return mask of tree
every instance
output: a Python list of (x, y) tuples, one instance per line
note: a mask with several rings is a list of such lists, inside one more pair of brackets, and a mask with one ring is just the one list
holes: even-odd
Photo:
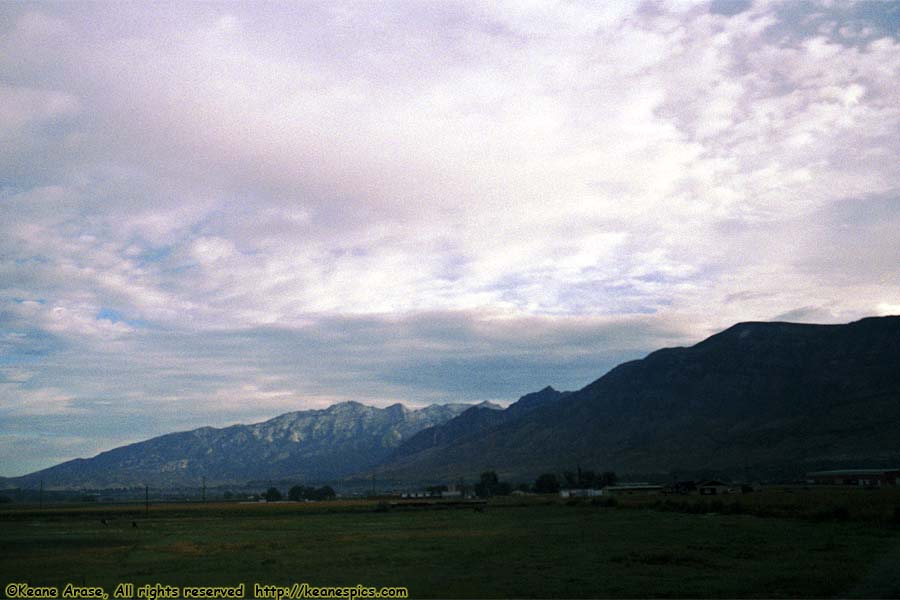
[(579, 469), (578, 476), (578, 488), (587, 489), (597, 487), (598, 482), (598, 478), (592, 470), (583, 470)]
[(314, 500), (329, 500), (336, 497), (335, 491), (329, 486), (324, 486), (320, 488), (316, 488), (309, 486), (295, 485), (289, 491), (288, 498), (293, 501)]
[(269, 487), (263, 497), (269, 502), (273, 502), (282, 500), (282, 494), (278, 489), (274, 487)]
[(305, 486), (300, 485), (296, 485), (291, 487), (288, 494), (288, 499), (292, 501), (301, 501), (309, 497), (309, 492), (313, 490), (313, 488), (308, 488)]
[(319, 499), (324, 500), (330, 500), (335, 498), (336, 494), (334, 490), (330, 486), (326, 485), (318, 489), (317, 492)]
[(333, 489), (329, 486), (324, 486), (320, 488), (308, 488), (308, 493), (306, 497), (311, 500), (316, 500), (316, 501), (333, 499), (336, 495)]
[(601, 487), (613, 486), (616, 485), (617, 477), (615, 473), (611, 471), (605, 471), (600, 475)]
[(488, 471), (481, 474), (479, 483), (475, 484), (475, 492), (477, 496), (484, 498), (489, 497), (495, 494), (499, 481), (497, 474), (493, 471)]
[(557, 493), (560, 488), (560, 484), (555, 474), (551, 473), (545, 473), (540, 475), (535, 482), (534, 487), (535, 492), (540, 493)]

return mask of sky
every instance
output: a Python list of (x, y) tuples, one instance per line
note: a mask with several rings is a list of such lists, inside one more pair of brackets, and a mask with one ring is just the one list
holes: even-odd
[(511, 2), (0, 3), (0, 476), (14, 476), (167, 432), (248, 422), (352, 399), (376, 406), (511, 400), (545, 386), (578, 390), (616, 365), (662, 347), (690, 345), (741, 320), (841, 323), (900, 310), (900, 3), (782, 2)]

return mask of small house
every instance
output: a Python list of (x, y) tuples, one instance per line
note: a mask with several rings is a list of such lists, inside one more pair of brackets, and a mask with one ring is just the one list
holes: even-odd
[(712, 480), (703, 482), (697, 486), (698, 493), (701, 495), (717, 495), (733, 493), (733, 489), (731, 485), (725, 483), (717, 480)]

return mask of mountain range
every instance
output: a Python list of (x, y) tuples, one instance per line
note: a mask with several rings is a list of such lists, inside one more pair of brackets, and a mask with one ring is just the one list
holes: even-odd
[[(798, 477), (808, 470), (833, 467), (892, 466), (900, 465), (900, 317), (879, 317), (844, 325), (822, 325), (760, 322), (740, 323), (689, 348), (668, 348), (651, 353), (646, 358), (621, 364), (593, 383), (554, 402), (544, 403), (520, 418), (499, 420), (483, 429), (405, 454), (403, 445), (379, 471), (383, 476), (401, 479), (450, 478), (488, 468), (513, 479), (578, 465), (658, 478), (705, 472), (752, 478)], [(441, 428), (454, 427), (452, 420)]]
[(424, 428), (445, 422), (460, 414), (470, 406), (465, 404), (432, 405), (418, 410), (411, 410), (400, 404), (378, 409), (352, 401), (335, 404), (326, 409), (290, 412), (261, 423), (220, 428), (204, 427), (190, 431), (169, 434), (110, 450), (89, 459), (77, 459), (18, 478), (12, 478), (6, 483), (24, 487), (33, 487), (43, 481), (50, 488), (106, 488), (142, 485), (161, 486), (195, 486), (205, 477), (210, 485), (269, 479), (295, 479), (299, 481), (335, 480), (372, 467), (384, 460), (402, 441)]
[(507, 479), (528, 480), (541, 473), (581, 467), (661, 478), (704, 472), (751, 478), (795, 477), (821, 467), (900, 466), (900, 317), (874, 317), (844, 325), (821, 325), (775, 322), (742, 322), (691, 347), (661, 349), (642, 359), (621, 364), (579, 391), (559, 392), (550, 387), (524, 396), (505, 409), (495, 405), (435, 405), (413, 411), (398, 404), (381, 410), (356, 403), (341, 403), (324, 410), (289, 413), (262, 423), (171, 434), (6, 481), (6, 485), (33, 486), (41, 479), (58, 486), (101, 487), (116, 484), (195, 485), (201, 477), (221, 482), (268, 478), (294, 478), (312, 481), (374, 477), (397, 481), (438, 482), (474, 477), (491, 468)]

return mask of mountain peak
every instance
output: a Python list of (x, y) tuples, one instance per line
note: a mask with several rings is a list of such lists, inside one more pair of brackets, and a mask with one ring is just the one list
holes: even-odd
[(495, 410), (503, 410), (503, 407), (499, 404), (488, 401), (482, 401), (474, 406), (480, 408), (485, 408)]
[(568, 395), (568, 392), (559, 392), (549, 385), (540, 390), (524, 395), (511, 405), (507, 410), (514, 414), (522, 413), (533, 410), (541, 406), (553, 403)]

